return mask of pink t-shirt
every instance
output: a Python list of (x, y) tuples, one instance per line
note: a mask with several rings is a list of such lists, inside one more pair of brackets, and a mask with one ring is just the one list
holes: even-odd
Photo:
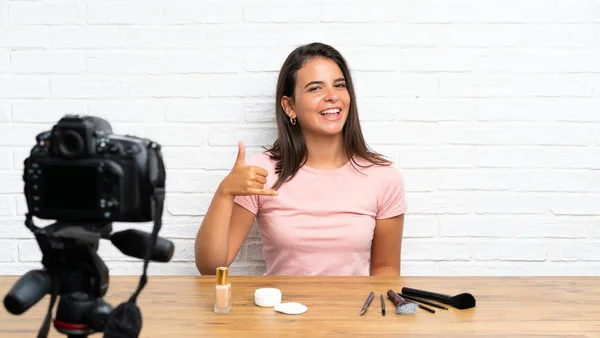
[[(258, 228), (263, 242), (263, 254), (266, 264), (266, 275), (334, 275), (338, 276), (359, 275), (370, 275), (370, 253), (376, 219), (388, 218), (402, 214), (407, 210), (404, 182), (400, 172), (393, 166), (374, 166), (367, 168), (356, 167), (359, 172), (349, 162), (344, 166), (335, 170), (321, 170), (303, 166), (292, 180), (285, 183), (280, 187), (278, 196), (237, 196), (234, 201), (256, 215)], [(269, 174), (265, 188), (269, 188), (276, 182), (275, 163), (265, 151), (251, 157), (247, 164), (259, 166), (267, 170)], [(368, 163), (362, 159), (361, 164)]]

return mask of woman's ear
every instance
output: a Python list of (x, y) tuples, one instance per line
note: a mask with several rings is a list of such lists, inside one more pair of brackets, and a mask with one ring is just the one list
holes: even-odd
[(288, 117), (292, 118), (296, 118), (296, 113), (294, 109), (293, 99), (289, 97), (285, 96), (282, 96), (281, 103), (281, 105), (284, 111)]

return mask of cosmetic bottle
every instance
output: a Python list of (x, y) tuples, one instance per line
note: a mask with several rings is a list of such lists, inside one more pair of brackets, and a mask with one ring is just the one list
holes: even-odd
[(216, 269), (217, 283), (215, 287), (214, 310), (215, 313), (226, 313), (230, 312), (232, 305), (232, 300), (231, 285), (228, 280), (228, 267), (220, 267)]

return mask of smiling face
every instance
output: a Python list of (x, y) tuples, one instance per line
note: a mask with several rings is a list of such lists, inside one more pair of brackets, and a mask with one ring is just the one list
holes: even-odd
[(293, 99), (286, 97), (282, 97), (282, 106), (289, 117), (296, 118), (304, 133), (326, 136), (335, 135), (341, 133), (348, 116), (350, 104), (350, 95), (346, 87), (346, 82), (340, 67), (333, 61), (325, 58), (317, 57), (306, 62), (297, 74)]

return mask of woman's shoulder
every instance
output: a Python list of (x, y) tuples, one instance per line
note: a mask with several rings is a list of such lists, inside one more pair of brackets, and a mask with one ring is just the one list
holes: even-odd
[(375, 163), (363, 158), (355, 158), (355, 162), (358, 164), (357, 169), (371, 177), (372, 177), (384, 184), (389, 183), (391, 184), (396, 183), (403, 183), (403, 179), (402, 172), (395, 163), (391, 162), (386, 164), (381, 164)]
[(357, 167), (375, 173), (388, 173), (393, 172), (400, 173), (400, 171), (395, 163), (391, 161), (387, 163), (378, 163), (362, 157), (355, 156), (352, 161), (359, 166)]
[(367, 161), (370, 165), (366, 172), (368, 177), (373, 180), (371, 182), (375, 188), (377, 195), (377, 200), (378, 210), (377, 219), (385, 218), (400, 214), (406, 211), (406, 202), (405, 198), (406, 188), (404, 179), (401, 171), (394, 163), (382, 164), (371, 163)]

